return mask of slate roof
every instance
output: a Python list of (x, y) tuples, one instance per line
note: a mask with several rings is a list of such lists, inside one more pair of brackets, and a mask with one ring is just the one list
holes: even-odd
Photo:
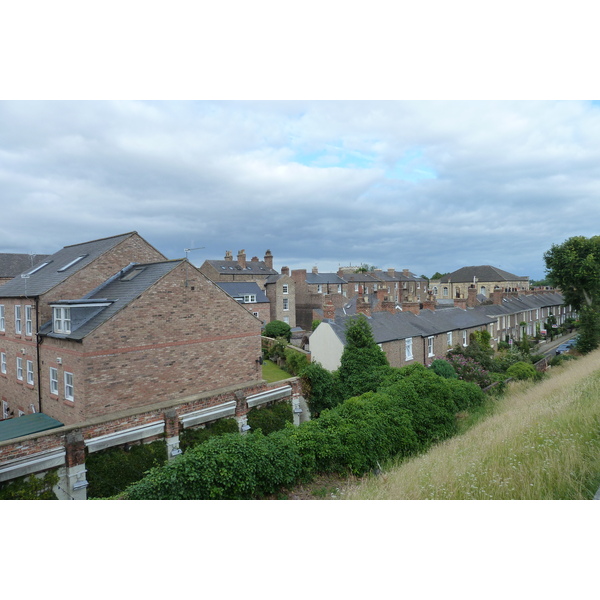
[[(385, 311), (375, 312), (368, 319), (376, 343), (380, 343), (412, 337), (425, 337), (447, 332), (480, 326), (495, 322), (495, 318), (489, 317), (484, 313), (478, 313), (471, 310), (463, 310), (459, 308), (451, 308), (440, 311), (421, 310), (419, 315), (406, 311), (392, 313)], [(345, 328), (347, 321), (356, 315), (344, 315), (336, 314), (336, 318), (329, 322), (339, 339), (345, 344)]]
[(472, 266), (464, 267), (446, 275), (440, 279), (441, 284), (450, 282), (455, 283), (472, 283), (475, 276), (477, 280), (486, 282), (507, 281), (513, 281), (518, 280), (527, 281), (530, 279), (526, 276), (518, 276), (492, 266), (486, 265), (481, 266)]
[(30, 270), (38, 264), (44, 261), (49, 255), (45, 255), (10, 253), (0, 253), (0, 278), (12, 278), (27, 270)]
[(71, 333), (67, 334), (53, 333), (52, 328), (52, 321), (48, 321), (40, 329), (40, 334), (54, 338), (80, 341), (122, 309), (133, 301), (167, 274), (184, 262), (184, 258), (163, 262), (139, 264), (132, 263), (84, 297), (79, 299), (65, 299), (52, 304), (71, 305)]
[(256, 303), (270, 303), (264, 291), (260, 288), (256, 282), (247, 282), (241, 281), (239, 282), (215, 282), (217, 286), (227, 293), (230, 296), (235, 299), (242, 297), (245, 295), (252, 294), (256, 296)]
[(217, 272), (224, 274), (236, 274), (257, 275), (268, 276), (266, 275), (278, 274), (276, 270), (268, 267), (264, 261), (247, 261), (245, 268), (241, 267), (237, 261), (229, 260), (207, 260), (206, 262), (214, 268)]
[[(30, 274), (28, 278), (17, 276), (0, 287), (0, 297), (34, 297), (42, 295), (64, 281), (74, 273), (82, 269), (97, 258), (129, 237), (136, 234), (136, 231), (74, 245), (67, 246), (55, 253), (46, 257), (40, 264), (48, 261), (47, 265), (35, 272)], [(80, 257), (84, 257), (77, 262), (66, 268), (68, 264)]]
[(306, 277), (306, 284), (334, 284), (336, 285), (341, 284), (345, 284), (348, 282), (346, 280), (335, 273), (319, 273), (307, 272)]

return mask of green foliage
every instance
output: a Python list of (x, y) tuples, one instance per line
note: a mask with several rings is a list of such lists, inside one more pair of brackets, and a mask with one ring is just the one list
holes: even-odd
[(207, 424), (203, 427), (193, 428), (185, 428), (180, 434), (180, 447), (184, 452), (188, 449), (196, 445), (204, 442), (214, 436), (222, 435), (226, 433), (234, 433), (239, 432), (238, 422), (233, 418), (225, 418)]
[(589, 238), (582, 236), (576, 236), (568, 239), (560, 245), (553, 245), (549, 251), (544, 254), (549, 280), (555, 286), (560, 288), (565, 300), (565, 305), (570, 305), (580, 313), (580, 341), (577, 348), (581, 353), (586, 353), (600, 346), (600, 236), (593, 236)]
[(318, 326), (321, 322), (321, 320), (317, 319), (316, 319), (312, 321), (311, 331), (315, 331)]
[[(488, 370), (483, 367), (481, 363), (467, 355), (458, 352), (456, 353), (449, 352), (444, 360), (448, 361), (457, 374), (459, 379), (477, 384), (479, 387), (484, 388), (490, 385), (491, 379)], [(494, 366), (490, 358), (489, 365)]]
[(278, 320), (274, 320), (266, 324), (264, 331), (264, 336), (272, 338), (277, 338), (281, 337), (285, 338), (288, 344), (291, 338), (291, 329), (290, 325), (282, 321)]
[(103, 498), (112, 496), (122, 491), (130, 484), (143, 478), (146, 471), (151, 468), (164, 464), (167, 460), (166, 447), (164, 440), (159, 440), (148, 444), (138, 444), (130, 446), (128, 452), (120, 447), (111, 448), (89, 454), (86, 459), (87, 479), (89, 484), (87, 494), (89, 498)]
[(531, 363), (523, 362), (517, 362), (509, 367), (506, 372), (507, 376), (511, 377), (515, 379), (520, 380), (532, 379), (536, 378), (537, 372), (535, 368)]
[(412, 425), (417, 437), (420, 448), (424, 449), (432, 443), (446, 438), (454, 433), (456, 429), (456, 421), (455, 416), (459, 409), (454, 400), (455, 388), (451, 388), (452, 380), (443, 378), (422, 366), (417, 364), (398, 369), (388, 378), (378, 391), (383, 394), (387, 394), (401, 407), (410, 412)]
[(379, 346), (375, 343), (370, 325), (364, 315), (361, 314), (347, 322), (345, 331), (346, 343), (337, 373), (341, 387), (341, 394), (345, 399), (371, 391), (375, 391), (383, 379), (389, 373), (389, 364), (386, 356)]
[(286, 363), (285, 369), (292, 375), (297, 376), (308, 364), (308, 359), (306, 355), (298, 351), (291, 348), (285, 348), (284, 355)]
[(447, 275), (450, 273), (445, 273), (443, 274), (439, 272), (437, 272), (433, 274), (430, 279), (434, 280), (438, 280)]
[(489, 337), (487, 342), (485, 336), (476, 334), (484, 334), (490, 335), (486, 332), (473, 332), (470, 337), (470, 343), (466, 348), (458, 345), (448, 352), (447, 357), (451, 357), (462, 356), (471, 359), (480, 365), (484, 370), (492, 370), (493, 364), (494, 350), (489, 344)]
[(259, 498), (277, 492), (280, 488), (294, 484), (300, 473), (301, 459), (294, 442), (294, 437), (279, 431), (266, 437), (260, 431), (250, 435), (227, 434), (209, 439), (206, 443), (197, 446), (162, 467), (152, 469), (145, 478), (127, 488), (124, 497), (128, 499), (165, 499), (182, 500), (205, 499), (215, 500)]
[(254, 432), (260, 429), (264, 435), (265, 435), (284, 428), (287, 422), (293, 423), (293, 414), (291, 405), (287, 402), (279, 402), (270, 407), (258, 407), (253, 409), (248, 412), (247, 419), (248, 424)]
[(276, 361), (278, 358), (285, 359), (285, 355), (287, 347), (288, 341), (283, 337), (277, 337), (274, 342), (265, 347), (263, 351), (266, 355), (266, 357), (274, 361)]
[(430, 367), (433, 372), (442, 377), (450, 379), (457, 379), (458, 375), (452, 366), (448, 361), (440, 359), (436, 359), (431, 363)]
[(312, 417), (315, 418), (324, 410), (336, 406), (341, 400), (337, 383), (337, 377), (324, 368), (318, 362), (314, 361), (305, 366), (300, 375), (302, 391), (303, 396), (306, 400)]
[(53, 470), (40, 477), (34, 475), (24, 476), (5, 483), (0, 483), (0, 500), (57, 500), (53, 488), (59, 481), (58, 471)]

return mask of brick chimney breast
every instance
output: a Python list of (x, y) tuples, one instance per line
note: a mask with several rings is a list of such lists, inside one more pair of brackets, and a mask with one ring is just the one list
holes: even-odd
[(245, 268), (246, 266), (246, 257), (245, 250), (241, 249), (243, 250), (238, 251), (237, 260), (238, 258), (238, 263), (240, 267)]
[(232, 252), (229, 250), (227, 250), (225, 254), (224, 260), (228, 261), (232, 261), (233, 259)]
[(313, 266), (312, 271), (313, 274), (318, 274), (318, 268), (317, 266)]
[(289, 276), (290, 272), (289, 267), (287, 266), (283, 266), (281, 269), (281, 274)]
[(267, 250), (264, 257), (264, 261), (266, 265), (267, 268), (272, 269), (273, 269), (273, 258), (272, 254), (270, 250)]

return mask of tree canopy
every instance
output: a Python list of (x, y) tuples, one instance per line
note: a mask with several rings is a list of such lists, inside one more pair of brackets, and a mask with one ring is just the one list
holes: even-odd
[(266, 337), (274, 338), (283, 337), (289, 342), (291, 338), (291, 329), (290, 325), (282, 321), (275, 320), (270, 322), (265, 326), (264, 333)]

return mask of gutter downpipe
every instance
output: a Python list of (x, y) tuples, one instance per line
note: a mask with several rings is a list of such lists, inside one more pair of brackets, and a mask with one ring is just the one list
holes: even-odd
[(39, 412), (42, 413), (42, 403), (41, 380), (41, 374), (40, 351), (40, 346), (42, 342), (42, 338), (39, 332), (39, 298), (37, 295), (35, 298), (36, 324), (36, 352), (37, 370), (38, 404)]

